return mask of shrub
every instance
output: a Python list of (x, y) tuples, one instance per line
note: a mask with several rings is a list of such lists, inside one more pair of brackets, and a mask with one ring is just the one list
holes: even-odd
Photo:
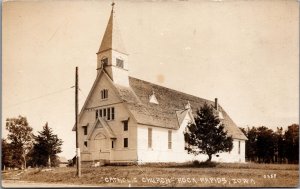
[(194, 160), (192, 163), (193, 166), (196, 167), (204, 168), (211, 167), (215, 167), (219, 164), (217, 163), (212, 161), (208, 162), (210, 161), (201, 162), (197, 160)]

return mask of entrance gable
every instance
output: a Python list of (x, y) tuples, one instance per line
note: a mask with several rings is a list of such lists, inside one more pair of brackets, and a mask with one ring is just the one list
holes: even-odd
[(104, 132), (106, 136), (112, 139), (115, 139), (116, 137), (115, 133), (113, 131), (104, 119), (100, 117), (98, 117), (98, 118), (94, 124), (93, 124), (91, 129), (90, 130), (89, 134), (88, 132), (87, 140), (90, 140), (94, 138), (96, 134), (98, 134), (97, 130), (100, 130)]

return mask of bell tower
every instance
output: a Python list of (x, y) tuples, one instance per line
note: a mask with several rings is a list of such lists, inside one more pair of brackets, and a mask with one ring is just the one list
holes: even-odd
[(97, 69), (98, 75), (102, 71), (106, 72), (115, 84), (118, 84), (124, 86), (129, 86), (128, 69), (128, 55), (126, 50), (124, 47), (122, 40), (121, 35), (116, 23), (114, 5), (116, 4), (112, 2), (112, 8), (107, 26), (99, 49), (97, 53)]

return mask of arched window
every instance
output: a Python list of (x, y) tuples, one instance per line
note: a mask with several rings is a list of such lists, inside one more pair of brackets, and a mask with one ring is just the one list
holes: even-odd
[(105, 89), (101, 90), (101, 99), (104, 99), (108, 98), (108, 89)]

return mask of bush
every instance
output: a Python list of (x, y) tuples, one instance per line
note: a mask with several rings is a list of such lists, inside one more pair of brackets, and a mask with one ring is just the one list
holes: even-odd
[(199, 162), (201, 161), (195, 160), (192, 162), (192, 165), (195, 167), (205, 168), (210, 167), (215, 167), (219, 164), (218, 163), (211, 161)]

